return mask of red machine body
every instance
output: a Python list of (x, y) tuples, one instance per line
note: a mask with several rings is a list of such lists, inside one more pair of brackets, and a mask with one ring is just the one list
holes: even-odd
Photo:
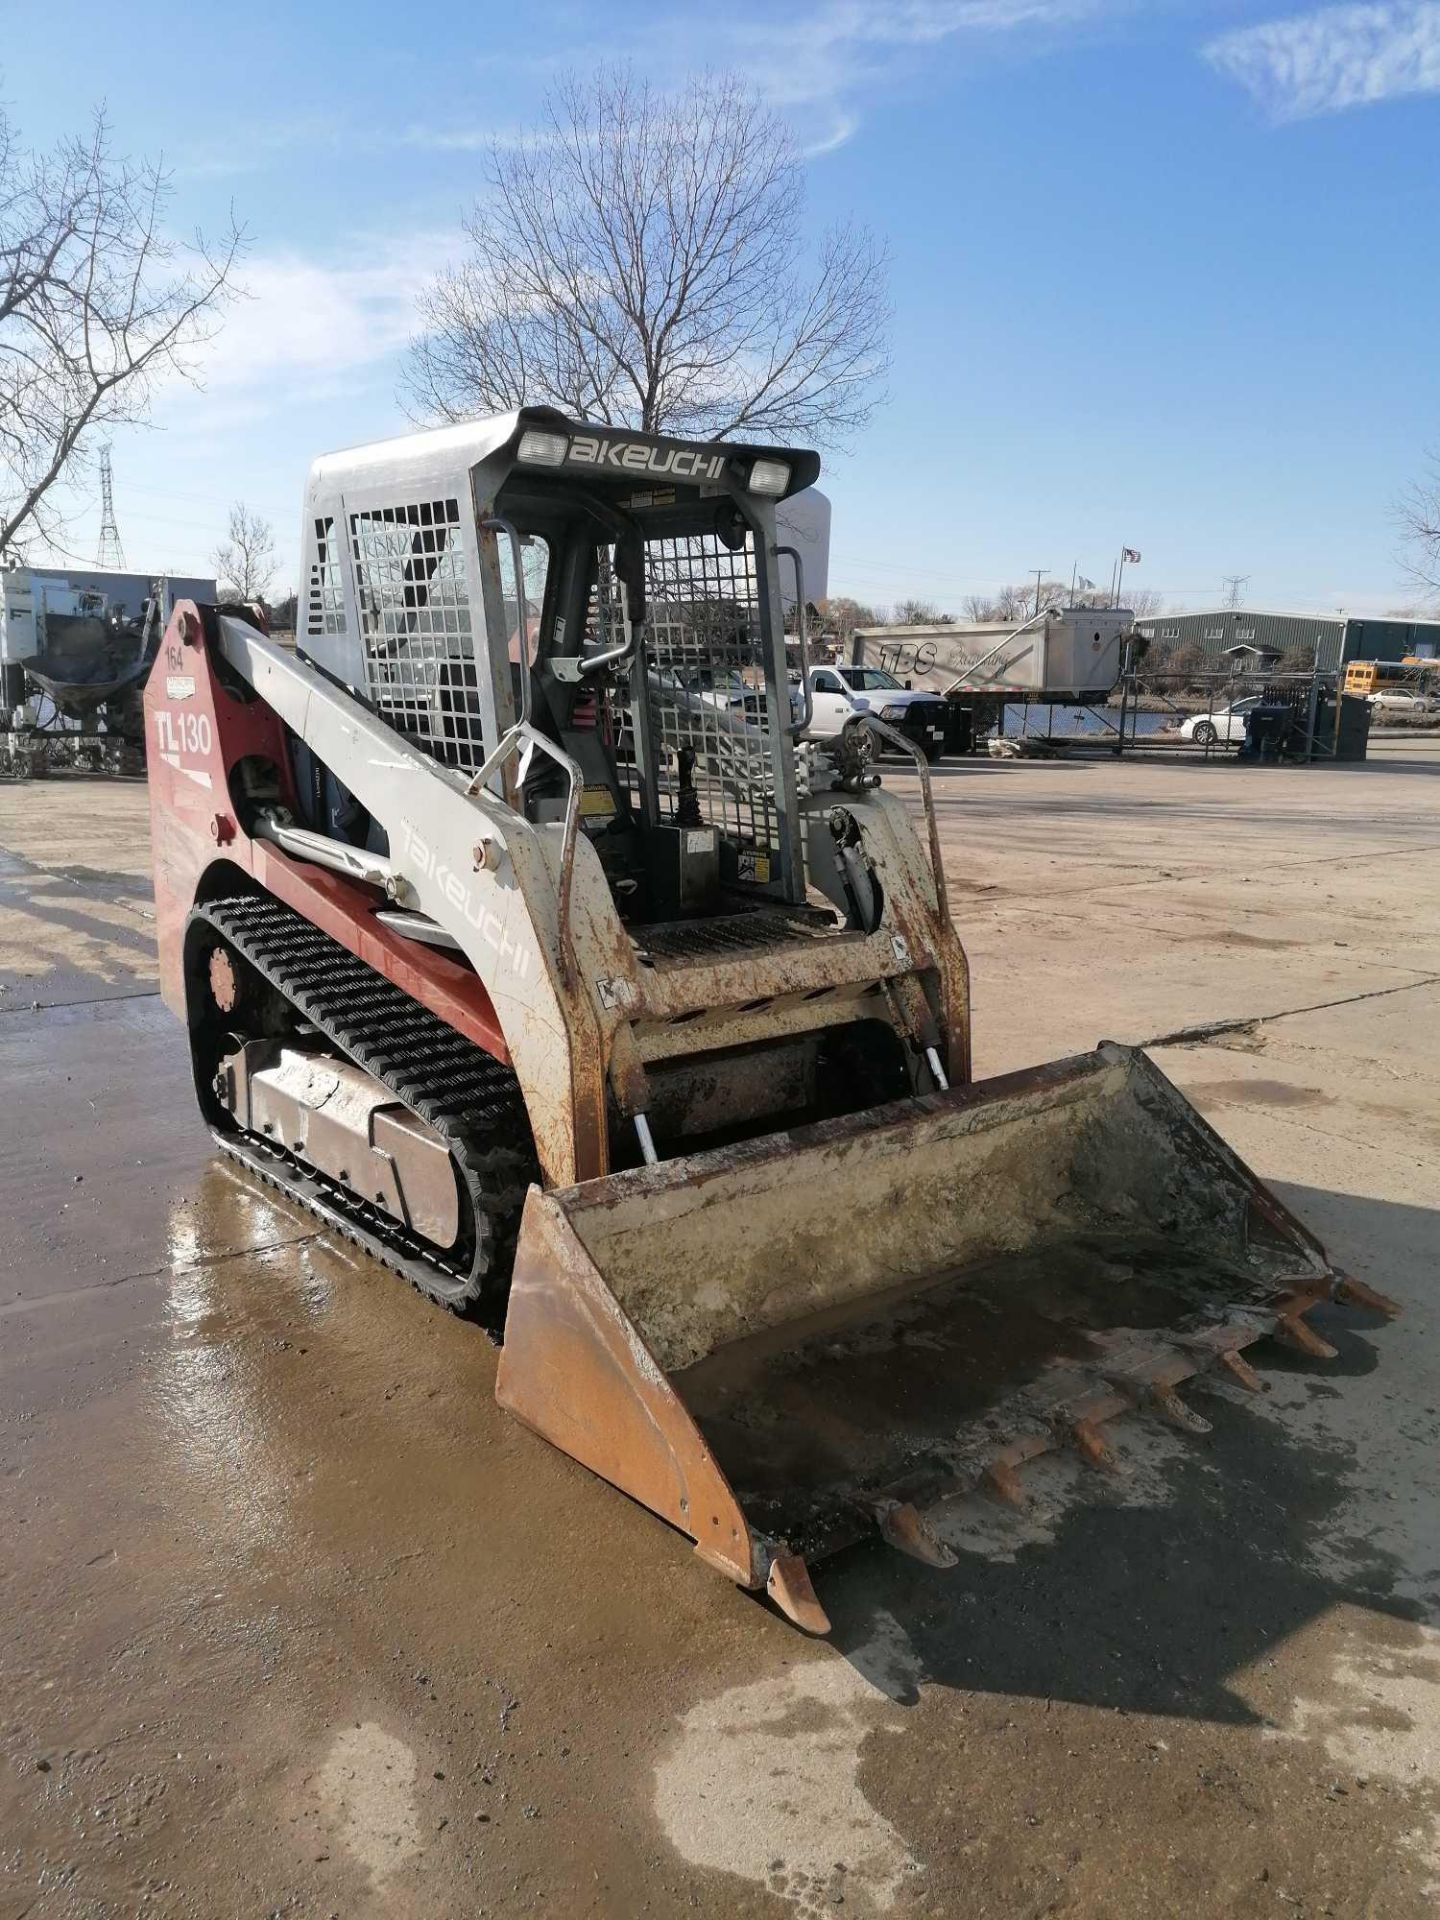
[(177, 604), (146, 686), (144, 698), (161, 988), (165, 1002), (178, 1017), (189, 1020), (184, 967), (185, 924), (193, 904), (213, 893), (232, 890), (237, 868), (492, 1056), (508, 1065), (509, 1057), (487, 990), (464, 960), (397, 935), (376, 919), (374, 893), (352, 880), (291, 859), (281, 849), (247, 834), (233, 796), (239, 762), (255, 758), (275, 768), (286, 804), (295, 805), (294, 776), (286, 730), (262, 699), (232, 692), (217, 669), (215, 612), (185, 600)]

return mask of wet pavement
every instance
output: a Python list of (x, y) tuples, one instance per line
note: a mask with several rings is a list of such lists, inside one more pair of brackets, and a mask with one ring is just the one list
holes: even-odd
[(1114, 1484), (1058, 1461), (1037, 1465), (1029, 1514), (960, 1502), (943, 1522), (961, 1565), (933, 1572), (877, 1547), (822, 1570), (835, 1639), (818, 1645), (696, 1562), (681, 1539), (497, 1412), (493, 1347), (215, 1158), (194, 1112), (182, 1036), (153, 993), (143, 787), (57, 780), (0, 793), (0, 1920), (26, 1915), (846, 1914), (1425, 1915), (1440, 1901), (1440, 1338), (1433, 1295), (1440, 1244), (1440, 764), (1411, 749), (1351, 771), (1024, 765), (943, 770), (937, 784), (957, 917), (974, 959), (980, 1072), (1219, 1019), (1241, 1024), (1156, 1057), (1347, 1266), (1407, 1303), (1395, 1326), (1334, 1314), (1335, 1364), (1267, 1356), (1268, 1396), (1208, 1393), (1202, 1443), (1127, 1420), (1115, 1432), (1129, 1471)]

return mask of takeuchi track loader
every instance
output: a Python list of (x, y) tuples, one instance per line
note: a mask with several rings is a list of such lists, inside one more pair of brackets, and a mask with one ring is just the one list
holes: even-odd
[[(812, 452), (679, 441), (575, 422), (538, 407), (319, 459), (308, 480), (296, 651), (273, 644), (241, 608), (177, 607), (146, 690), (162, 988), (189, 1031), (198, 1099), (220, 1147), (445, 1304), (503, 1333), (497, 1396), (520, 1419), (689, 1536), (701, 1558), (814, 1632), (828, 1628), (808, 1565), (870, 1534), (938, 1565), (954, 1559), (926, 1516), (938, 1501), (976, 1487), (1016, 1501), (1026, 1458), (1065, 1445), (1100, 1467), (1113, 1458), (1103, 1423), (1132, 1408), (1202, 1431), (1177, 1387), (1210, 1367), (1258, 1386), (1243, 1350), (1266, 1335), (1318, 1356), (1332, 1351), (1303, 1317), (1322, 1298), (1388, 1304), (1346, 1276), (1140, 1051), (1117, 1046), (978, 1084), (971, 1080), (967, 965), (949, 912), (925, 759), (875, 717), (807, 742), (804, 552), (777, 526), (820, 465)], [(880, 754), (915, 756), (925, 830), (879, 781)]]

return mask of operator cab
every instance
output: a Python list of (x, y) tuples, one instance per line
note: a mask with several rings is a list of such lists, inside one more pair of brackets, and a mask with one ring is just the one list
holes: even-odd
[[(537, 821), (564, 819), (572, 804), (601, 861), (622, 918), (632, 927), (732, 911), (746, 903), (803, 905), (806, 896), (785, 649), (785, 606), (823, 588), (824, 549), (810, 578), (776, 512), (819, 474), (814, 452), (671, 439), (573, 422), (544, 408), (323, 458), (312, 470), (305, 524), (308, 587), (299, 650), (367, 699), (399, 732), (468, 779), (479, 776)], [(518, 740), (510, 730), (528, 718), (532, 733)]]

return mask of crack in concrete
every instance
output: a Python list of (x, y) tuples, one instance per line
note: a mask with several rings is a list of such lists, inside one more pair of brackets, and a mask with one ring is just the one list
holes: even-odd
[[(1070, 888), (1057, 887), (1042, 894), (1014, 893), (984, 903), (993, 910), (1015, 907), (1029, 911), (1046, 911), (1052, 901), (1087, 899), (1095, 894), (1158, 885), (1181, 886), (1212, 882), (1216, 877), (1212, 867), (1199, 866), (1188, 872), (1164, 871), (1133, 879), (1120, 878), (1096, 880), (1093, 884)], [(1440, 851), (1440, 842), (1422, 842), (1415, 846), (1362, 849), (1345, 856), (1314, 855), (1290, 859), (1277, 857), (1270, 862), (1275, 873), (1287, 873), (1315, 865), (1338, 868), (1360, 861), (1369, 863), (1380, 859), (1401, 858)], [(1114, 871), (1123, 874), (1144, 866), (1145, 862), (1115, 861)], [(952, 890), (966, 883), (947, 879), (947, 889)]]
[(44, 1002), (22, 1006), (0, 1007), (0, 1017), (65, 1010), (72, 1007), (85, 1007), (138, 999), (159, 997), (160, 989), (156, 988), (101, 994), (84, 999)]
[(1288, 1018), (1412, 992), (1440, 984), (1440, 975), (1431, 974), (1397, 985), (1365, 991), (1315, 1003), (1308, 1003), (1272, 1012), (1203, 1023), (1146, 1039), (1135, 1044), (1148, 1050), (1169, 1047), (1200, 1046), (1221, 1035), (1248, 1031)]
[[(1267, 1125), (1295, 1128), (1328, 1141), (1343, 1144), (1353, 1149), (1369, 1152), (1377, 1151), (1376, 1142), (1303, 1121), (1263, 1100), (1248, 1101), (1232, 1100), (1206, 1093), (1203, 1099), (1204, 1106), (1228, 1109), (1234, 1112), (1252, 1113), (1263, 1107)], [(1430, 1164), (1422, 1157), (1416, 1157), (1410, 1164), (1420, 1169)]]
[(68, 1303), (137, 1282), (179, 1278), (211, 1270), (240, 1259), (255, 1257), (312, 1243), (324, 1237), (324, 1229), (317, 1229), (247, 1247), (230, 1249), (205, 1258), (178, 1265), (168, 1264), (124, 1274), (46, 1295), (0, 1304), (0, 1321)]

